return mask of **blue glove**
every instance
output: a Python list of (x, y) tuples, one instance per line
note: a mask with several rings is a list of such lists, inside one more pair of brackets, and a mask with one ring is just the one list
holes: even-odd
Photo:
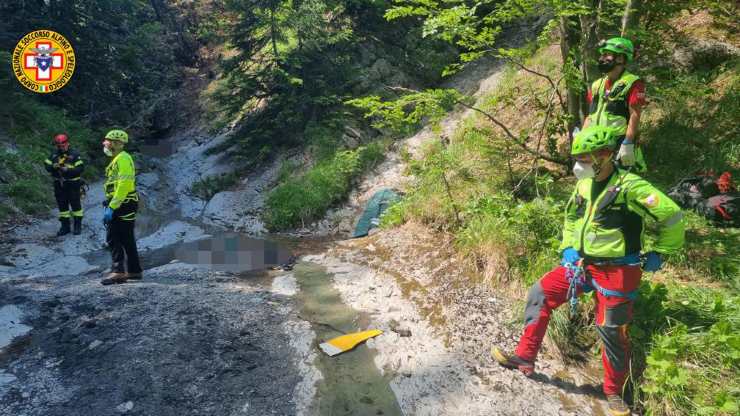
[(104, 210), (103, 221), (104, 225), (108, 225), (112, 220), (114, 211), (110, 207), (106, 207)]
[(564, 249), (562, 255), (561, 265), (565, 266), (567, 264), (575, 265), (581, 258), (577, 250), (571, 247), (567, 247), (569, 248)]
[(655, 272), (661, 269), (663, 261), (659, 253), (653, 251), (649, 251), (651, 252), (646, 253), (645, 260), (643, 264), (643, 270), (647, 272)]

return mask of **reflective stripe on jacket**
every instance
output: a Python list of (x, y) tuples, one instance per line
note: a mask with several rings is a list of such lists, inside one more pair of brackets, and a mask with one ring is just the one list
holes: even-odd
[[(78, 152), (70, 148), (65, 152), (55, 150), (44, 162), (45, 169), (49, 172), (54, 179), (62, 179), (66, 181), (72, 181), (79, 180), (81, 175), (84, 170), (84, 163)], [(54, 168), (54, 164), (66, 167), (66, 172), (58, 168)]]
[(640, 252), (644, 244), (644, 219), (648, 217), (658, 222), (659, 227), (655, 250), (665, 254), (674, 252), (681, 248), (684, 242), (684, 229), (682, 210), (670, 198), (639, 176), (617, 168), (602, 192), (592, 200), (592, 179), (584, 179), (577, 182), (576, 187), (567, 205), (561, 250), (572, 246), (586, 258), (595, 259), (606, 259), (619, 257)]
[(106, 179), (104, 185), (105, 196), (109, 207), (114, 210), (119, 208), (124, 202), (133, 201), (138, 201), (138, 194), (136, 193), (135, 178), (135, 169), (133, 160), (127, 152), (123, 151), (115, 156), (106, 168)]

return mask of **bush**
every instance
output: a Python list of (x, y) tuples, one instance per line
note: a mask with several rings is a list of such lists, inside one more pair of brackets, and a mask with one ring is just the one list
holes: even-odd
[[(687, 287), (672, 287), (667, 290), (664, 286), (645, 283), (641, 289), (642, 293), (660, 293), (657, 300), (653, 297), (653, 302), (638, 302), (637, 308), (639, 321), (631, 332), (636, 346), (633, 368), (637, 370), (645, 369), (640, 385), (641, 401), (653, 415), (737, 415), (740, 391), (736, 382), (740, 377), (740, 297), (719, 291)], [(661, 298), (662, 302), (654, 302)]]
[[(51, 138), (56, 134), (63, 132), (68, 133), (73, 148), (80, 153), (85, 162), (84, 178), (91, 180), (100, 176), (104, 164), (108, 160), (102, 155), (101, 134), (72, 118), (64, 111), (39, 102), (36, 97), (20, 94), (13, 96), (12, 109), (0, 102), (0, 130), (11, 138), (0, 151), (3, 163), (0, 167), (0, 202), (6, 207), (0, 211), (0, 221), (10, 215), (20, 213), (36, 215), (48, 210), (53, 204), (53, 194), (51, 181), (44, 167), (44, 161), (52, 151)], [(10, 89), (23, 87), (10, 85), (2, 77), (0, 85)]]
[(472, 251), (479, 247), (487, 247), (492, 242), (504, 245), (507, 262), (511, 269), (510, 273), (519, 277), (525, 285), (529, 285), (538, 279), (555, 264), (561, 231), (563, 204), (548, 198), (537, 198), (527, 202), (518, 201), (509, 193), (500, 193), (490, 196), (484, 196), (469, 202), (464, 212), (466, 223), (456, 234), (457, 245), (464, 251)]
[(369, 168), (383, 159), (385, 145), (378, 143), (372, 143), (353, 150), (338, 151), (333, 157), (319, 163), (313, 167), (300, 177), (292, 178), (279, 185), (268, 194), (266, 202), (266, 209), (263, 219), (268, 229), (274, 231), (287, 229), (299, 226), (305, 226), (307, 222), (320, 218), (330, 207), (343, 200), (350, 193), (353, 181)]
[(736, 178), (740, 167), (740, 146), (736, 140), (739, 134), (737, 116), (740, 111), (740, 60), (735, 59), (712, 71), (697, 71), (658, 83), (651, 93), (657, 106), (648, 110), (642, 132), (651, 179), (666, 186), (670, 186), (683, 177), (701, 170), (713, 169), (719, 172), (730, 169)]

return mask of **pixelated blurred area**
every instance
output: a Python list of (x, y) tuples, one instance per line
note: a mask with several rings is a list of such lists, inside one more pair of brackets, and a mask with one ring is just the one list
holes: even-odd
[(188, 243), (182, 244), (175, 252), (175, 259), (186, 263), (211, 266), (213, 270), (232, 272), (241, 272), (264, 269), (289, 263), (292, 258), (291, 252), (277, 243), (271, 241), (254, 239), (234, 233), (221, 235)]

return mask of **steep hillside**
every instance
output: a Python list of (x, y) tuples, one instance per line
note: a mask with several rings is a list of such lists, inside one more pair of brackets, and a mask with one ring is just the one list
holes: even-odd
[[(385, 214), (382, 220), (388, 230), (340, 249), (382, 271), (398, 277), (399, 283), (455, 343), (461, 343), (460, 334), (474, 333), (470, 355), (480, 362), (490, 342), (508, 343), (483, 331), (486, 327), (501, 328), (501, 324), (481, 323), (476, 315), (460, 314), (472, 304), (481, 304), (496, 293), (508, 293), (513, 308), (525, 298), (525, 289), (558, 262), (557, 247), (560, 239), (563, 207), (574, 181), (566, 168), (531, 156), (503, 134), (498, 122), (519, 135), (530, 135), (530, 145), (557, 155), (567, 151), (567, 138), (547, 122), (563, 116), (546, 105), (554, 99), (549, 81), (562, 79), (560, 45), (547, 43), (525, 60), (506, 67), (494, 88), (475, 100), (478, 111), (450, 127), (452, 118), (443, 118), (421, 146), (412, 138), (407, 144), (406, 163), (384, 167), (360, 189), (394, 186), (406, 192), (404, 199)], [(732, 228), (719, 228), (693, 212), (687, 212), (687, 243), (683, 253), (669, 257), (665, 270), (644, 276), (631, 333), (634, 347), (633, 372), (630, 388), (635, 405), (653, 414), (734, 414), (738, 401), (737, 336), (740, 272), (740, 231)], [(647, 79), (650, 102), (643, 117), (642, 138), (650, 171), (644, 176), (665, 190), (684, 176), (703, 170), (728, 171), (736, 178), (740, 172), (736, 119), (740, 76), (736, 32), (729, 31), (706, 11), (692, 15), (682, 14), (670, 22), (681, 30), (661, 39), (671, 54), (653, 62), (643, 57), (633, 68)], [(587, 329), (592, 323), (590, 305), (573, 321), (563, 310), (557, 312), (550, 328), (547, 355), (567, 364), (565, 379), (581, 384), (599, 367), (597, 338)], [(507, 328), (505, 337), (518, 337), (518, 323)], [(393, 172), (409, 174), (401, 182)], [(360, 203), (371, 195), (370, 191), (359, 198)]]

